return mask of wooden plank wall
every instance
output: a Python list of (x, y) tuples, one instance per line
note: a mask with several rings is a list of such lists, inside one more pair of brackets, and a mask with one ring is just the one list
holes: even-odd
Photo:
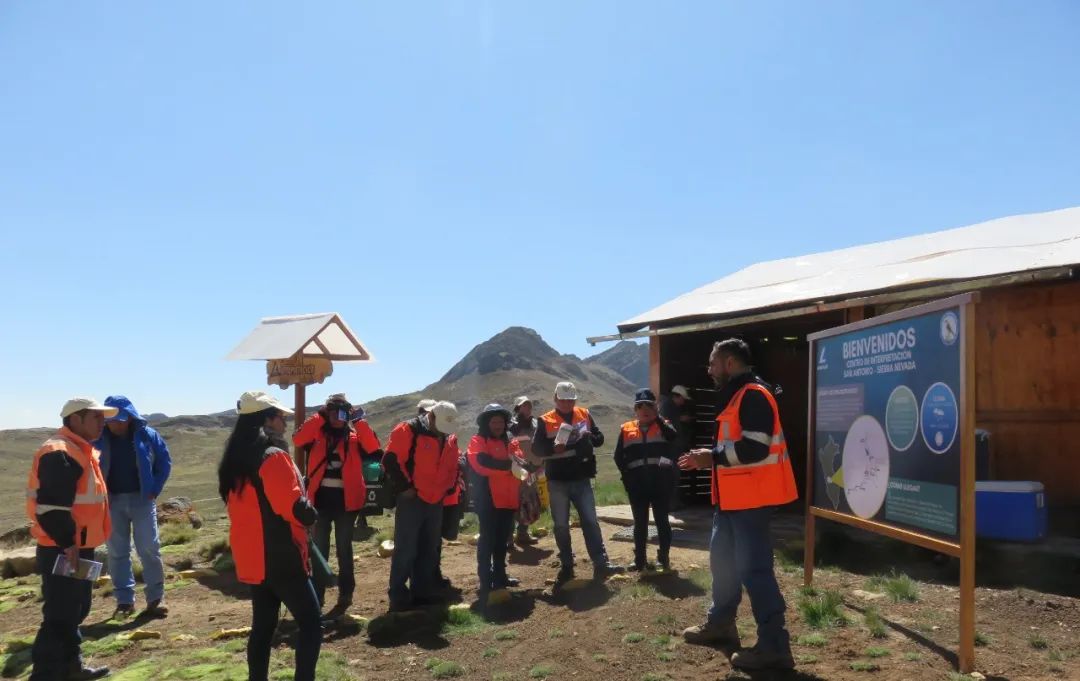
[(997, 480), (1038, 480), (1045, 485), (1050, 506), (1080, 506), (1080, 281), (985, 291), (976, 309), (976, 419), (979, 427), (991, 431), (992, 473)]

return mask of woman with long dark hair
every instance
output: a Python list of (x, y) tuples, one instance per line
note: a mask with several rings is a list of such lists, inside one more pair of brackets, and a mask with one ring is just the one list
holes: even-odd
[(313, 681), (321, 644), (320, 606), (312, 583), (308, 547), (308, 529), (317, 521), (317, 514), (307, 498), (301, 476), (289, 455), (284, 435), (286, 429), (285, 416), (293, 413), (273, 397), (259, 390), (243, 393), (237, 404), (238, 419), (227, 443), (219, 468), (219, 492), (226, 505), (230, 521), (230, 541), (239, 581), (251, 585), (253, 618), (247, 653), (250, 681), (267, 681), (273, 635), (278, 622), (280, 605), (285, 603), (298, 627), (294, 681)]
[(508, 426), (511, 416), (509, 411), (497, 404), (488, 404), (477, 418), (478, 432), (470, 441), (467, 452), (472, 479), (471, 494), (480, 525), (480, 536), (477, 547), (480, 604), (485, 604), (489, 591), (517, 585), (519, 581), (507, 575), (506, 568), (507, 538), (513, 530), (516, 512), (519, 506), (519, 493), (521, 481), (517, 473), (524, 470), (524, 456), (517, 441), (509, 437)]

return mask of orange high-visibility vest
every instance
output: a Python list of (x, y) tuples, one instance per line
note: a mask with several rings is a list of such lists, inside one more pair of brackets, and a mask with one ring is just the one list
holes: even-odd
[[(715, 466), (712, 478), (712, 503), (719, 506), (721, 510), (740, 510), (787, 504), (797, 499), (798, 494), (776, 402), (770, 391), (760, 384), (750, 383), (738, 391), (727, 406), (718, 416), (717, 442), (725, 445), (725, 450), (734, 458), (734, 442), (745, 438), (768, 444), (770, 453), (764, 460), (750, 464), (739, 464), (727, 466)], [(748, 390), (757, 390), (765, 396), (774, 414), (772, 433), (743, 432), (739, 419), (739, 411), (742, 400)]]
[[(41, 528), (38, 522), (38, 514), (56, 510), (69, 511), (76, 525), (75, 542), (79, 548), (95, 548), (107, 542), (111, 528), (106, 485), (99, 463), (99, 452), (88, 442), (64, 427), (38, 449), (34, 456), (28, 481), (26, 509), (31, 525), (31, 534), (41, 546), (57, 546), (56, 542)], [(40, 484), (38, 469), (41, 457), (48, 452), (63, 451), (81, 467), (82, 473), (76, 484), (76, 493), (72, 507), (62, 507), (39, 505), (37, 499)]]

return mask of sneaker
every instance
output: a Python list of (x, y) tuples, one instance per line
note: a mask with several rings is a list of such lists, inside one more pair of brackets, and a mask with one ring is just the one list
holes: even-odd
[(118, 604), (111, 618), (111, 619), (118, 620), (127, 619), (135, 614), (134, 604)]
[(524, 532), (517, 532), (513, 542), (514, 543), (521, 547), (530, 546), (538, 544), (539, 540), (533, 537), (526, 531)]
[(572, 580), (575, 578), (575, 572), (573, 566), (561, 567), (556, 577), (556, 584), (563, 584)]
[(505, 577), (493, 579), (492, 584), (492, 589), (512, 588), (520, 585), (520, 580), (510, 576), (503, 576)]
[(655, 566), (651, 563), (644, 561), (639, 563), (635, 561), (634, 563), (629, 564), (626, 568), (626, 572), (649, 572), (655, 570)]
[(594, 565), (594, 580), (600, 580), (605, 579), (610, 576), (623, 573), (625, 569), (610, 562), (606, 562), (606, 563)]
[(165, 606), (160, 598), (149, 603), (148, 604), (144, 612), (148, 616), (162, 618), (167, 617), (169, 609), (166, 605)]
[(69, 681), (89, 681), (106, 677), (111, 673), (109, 667), (94, 667), (84, 666), (80, 663), (75, 663), (68, 672), (66, 679)]
[(706, 622), (705, 624), (691, 627), (683, 631), (682, 636), (687, 643), (698, 645), (707, 645), (737, 648), (741, 645), (739, 634), (735, 622), (731, 622), (724, 624), (714, 624)]
[(794, 670), (795, 664), (790, 650), (780, 651), (774, 651), (764, 650), (756, 646), (752, 648), (735, 652), (730, 660), (733, 667), (745, 670), (763, 670), (767, 669), (780, 670)]

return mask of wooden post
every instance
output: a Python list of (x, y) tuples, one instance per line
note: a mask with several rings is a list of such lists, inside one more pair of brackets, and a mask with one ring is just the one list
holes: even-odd
[[(299, 429), (305, 420), (306, 412), (306, 406), (305, 402), (306, 394), (306, 385), (297, 383), (294, 387), (295, 391), (294, 420), (294, 432)], [(294, 457), (297, 464), (301, 471), (306, 471), (306, 460), (304, 462), (303, 449), (298, 447), (294, 450)]]
[(961, 432), (960, 511), (960, 567), (959, 646), (958, 665), (960, 673), (967, 674), (974, 670), (975, 606), (975, 550), (976, 546), (975, 527), (975, 366), (974, 340), (975, 326), (975, 302), (961, 306), (961, 370), (960, 374), (961, 406), (959, 425)]
[(649, 372), (650, 388), (658, 397), (661, 393), (661, 364), (662, 356), (660, 347), (661, 339), (656, 336), (649, 337)]
[(809, 356), (808, 397), (807, 408), (808, 418), (806, 455), (807, 465), (807, 471), (805, 481), (805, 501), (804, 510), (805, 516), (804, 545), (804, 586), (812, 586), (815, 556), (816, 538), (815, 517), (811, 511), (813, 498), (814, 466), (816, 452), (814, 435), (815, 427), (816, 342), (810, 340), (809, 347)]

